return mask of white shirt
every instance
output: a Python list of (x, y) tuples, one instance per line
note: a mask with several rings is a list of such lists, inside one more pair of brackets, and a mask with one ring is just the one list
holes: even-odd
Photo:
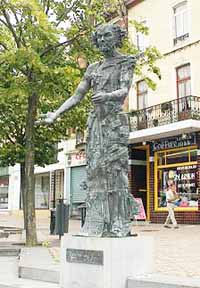
[(170, 189), (169, 188), (166, 192), (166, 196), (167, 206), (173, 207), (177, 206), (176, 205), (170, 202), (167, 202), (172, 200), (176, 201), (174, 199), (176, 195), (177, 194)]

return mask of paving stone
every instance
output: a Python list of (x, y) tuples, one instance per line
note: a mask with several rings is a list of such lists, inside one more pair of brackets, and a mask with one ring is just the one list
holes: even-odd
[(44, 247), (33, 247), (31, 248), (22, 248), (21, 250), (19, 264), (19, 277), (28, 279), (44, 281), (51, 283), (59, 283), (60, 277), (60, 266), (51, 255), (49, 252), (48, 248)]

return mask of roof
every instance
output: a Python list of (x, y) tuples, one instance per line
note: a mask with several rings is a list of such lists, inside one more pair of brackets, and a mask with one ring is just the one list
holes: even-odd
[(145, 0), (126, 0), (125, 3), (126, 7), (129, 9), (137, 5), (143, 1)]

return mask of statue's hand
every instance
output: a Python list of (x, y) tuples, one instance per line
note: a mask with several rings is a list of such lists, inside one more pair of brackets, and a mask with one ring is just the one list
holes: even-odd
[(52, 124), (55, 120), (57, 117), (56, 118), (56, 113), (54, 112), (48, 112), (45, 114), (41, 114), (40, 116), (40, 120), (37, 120), (35, 123), (39, 125), (40, 124)]
[(104, 103), (107, 99), (108, 101), (109, 96), (108, 98), (108, 93), (102, 92), (100, 92), (92, 96), (92, 100), (94, 104)]

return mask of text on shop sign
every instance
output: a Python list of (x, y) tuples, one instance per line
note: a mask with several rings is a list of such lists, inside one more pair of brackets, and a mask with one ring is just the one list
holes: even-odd
[(154, 150), (152, 151), (158, 151), (164, 149), (168, 149), (175, 148), (184, 147), (196, 144), (196, 138), (195, 134), (187, 134), (183, 136), (171, 137), (167, 139), (163, 139), (155, 141), (154, 141), (152, 149)]

